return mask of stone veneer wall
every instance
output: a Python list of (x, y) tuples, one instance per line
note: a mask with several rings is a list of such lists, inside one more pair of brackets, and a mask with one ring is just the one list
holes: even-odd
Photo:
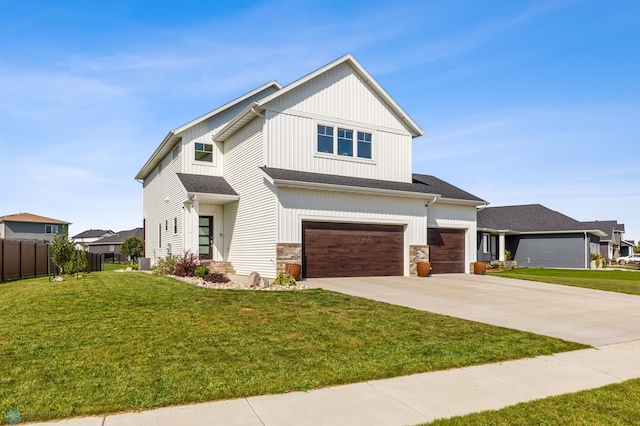
[(409, 245), (409, 252), (410, 270), (409, 272), (410, 276), (417, 276), (417, 262), (429, 262), (429, 245)]
[(285, 269), (285, 264), (289, 263), (296, 264), (302, 264), (302, 243), (276, 243), (276, 264), (277, 272), (283, 272)]

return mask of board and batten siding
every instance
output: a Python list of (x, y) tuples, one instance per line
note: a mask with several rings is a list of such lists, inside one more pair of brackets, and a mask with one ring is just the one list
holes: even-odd
[(398, 224), (405, 225), (404, 242), (405, 248), (404, 252), (405, 258), (404, 274), (409, 275), (409, 245), (426, 245), (426, 209), (424, 200), (398, 197), (328, 191), (316, 191), (288, 188), (278, 188), (277, 229), (277, 238), (279, 243), (302, 243), (302, 221), (326, 221), (385, 224)]
[(465, 274), (470, 272), (469, 264), (477, 260), (477, 211), (475, 206), (460, 205), (440, 202), (436, 202), (428, 207), (428, 228), (465, 229)]
[(275, 243), (276, 201), (273, 189), (267, 184), (259, 167), (264, 166), (263, 147), (263, 119), (258, 117), (224, 143), (224, 162), (225, 178), (238, 194), (240, 199), (224, 206), (224, 235), (225, 257), (234, 267), (237, 273), (247, 275), (254, 271), (271, 278), (276, 276), (276, 248)]
[[(266, 164), (270, 167), (346, 176), (405, 182), (411, 182), (411, 161), (412, 139), (409, 134), (377, 129), (371, 122), (375, 118), (369, 118), (369, 122), (347, 122), (338, 119), (311, 117), (297, 114), (293, 109), (282, 112), (267, 111), (267, 119), (265, 129), (267, 136), (265, 150)], [(354, 156), (357, 143), (357, 131), (372, 133), (372, 160), (321, 153), (317, 153), (317, 128), (319, 124), (354, 130)], [(326, 110), (321, 113), (327, 114)]]
[(585, 238), (584, 234), (578, 233), (573, 234), (547, 234), (530, 235), (508, 236), (506, 242), (507, 249), (510, 250), (519, 267), (576, 268), (584, 269), (589, 264), (587, 256), (589, 255), (589, 243), (585, 246)]
[[(151, 258), (151, 263), (155, 265), (160, 257), (164, 257), (169, 253), (176, 255), (183, 254), (184, 241), (183, 236), (183, 202), (187, 197), (186, 191), (179, 180), (176, 174), (182, 172), (182, 152), (173, 160), (171, 152), (162, 159), (162, 171), (158, 175), (157, 168), (143, 181), (143, 216), (145, 220), (145, 257)], [(178, 232), (174, 233), (174, 218), (178, 219)], [(161, 236), (161, 244), (159, 244), (159, 232)]]

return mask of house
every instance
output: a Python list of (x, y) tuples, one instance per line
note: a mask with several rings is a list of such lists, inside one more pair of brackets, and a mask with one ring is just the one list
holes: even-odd
[(32, 241), (52, 241), (56, 234), (62, 234), (68, 232), (68, 227), (71, 223), (60, 220), (41, 216), (29, 213), (19, 213), (4, 216), (0, 216), (0, 239)]
[(521, 267), (548, 267), (588, 269), (590, 265), (590, 254), (600, 254), (600, 238), (606, 236), (605, 232), (538, 204), (482, 208), (477, 215), (478, 242), (477, 249), (477, 257), (479, 261), (505, 260), (505, 250), (509, 251), (513, 260)]
[(634, 253), (635, 241), (631, 240), (622, 240), (620, 246), (620, 256), (618, 257), (628, 256), (632, 255)]
[(102, 238), (114, 235), (116, 234), (112, 230), (91, 229), (82, 232), (72, 237), (72, 238), (76, 244), (76, 248), (79, 249), (86, 248), (86, 244), (97, 241)]
[(603, 231), (606, 235), (600, 238), (600, 254), (608, 259), (616, 259), (621, 256), (621, 247), (623, 246), (624, 224), (618, 224), (616, 220), (610, 220), (606, 221), (600, 221), (582, 222), (590, 227)]
[(122, 243), (127, 239), (131, 237), (137, 237), (142, 240), (144, 236), (143, 229), (141, 228), (136, 228), (129, 230), (121, 231), (112, 235), (101, 238), (93, 242), (87, 243), (86, 245), (88, 253), (96, 253), (104, 255), (104, 261), (117, 262), (127, 260), (120, 250)]
[(142, 183), (145, 254), (154, 265), (160, 257), (190, 251), (197, 254), (203, 262), (229, 262), (240, 275), (255, 271), (272, 278), (288, 263), (301, 264), (303, 277), (395, 275), (414, 275), (417, 261), (431, 260), (435, 272), (469, 272), (469, 263), (476, 259), (476, 207), (487, 202), (434, 177), (412, 174), (412, 140), (424, 132), (352, 55), (348, 54), (284, 87), (272, 81), (168, 133), (135, 178)]

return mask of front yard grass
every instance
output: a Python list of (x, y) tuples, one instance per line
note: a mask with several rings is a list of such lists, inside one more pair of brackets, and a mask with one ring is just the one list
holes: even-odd
[(321, 290), (275, 292), (214, 290), (199, 288), (164, 277), (137, 273), (96, 272), (77, 280), (50, 283), (46, 277), (0, 284), (0, 415), (9, 410), (19, 410), (24, 421), (29, 421), (145, 409), (155, 407), (307, 389), (580, 349), (586, 346), (556, 339), (405, 308)]
[(495, 273), (491, 275), (565, 285), (631, 294), (636, 295), (640, 295), (640, 272), (626, 271), (617, 270), (613, 271), (607, 270), (577, 270), (555, 269), (531, 268), (524, 268)]
[(525, 426), (534, 425), (630, 425), (637, 424), (640, 417), (640, 379), (636, 379), (591, 390), (551, 397), (535, 401), (522, 403), (499, 410), (482, 412), (448, 419), (438, 420), (428, 424), (435, 426), (482, 425), (521, 425)]

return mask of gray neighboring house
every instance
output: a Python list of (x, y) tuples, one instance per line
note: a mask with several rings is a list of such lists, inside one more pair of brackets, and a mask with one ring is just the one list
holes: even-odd
[(123, 261), (127, 259), (120, 251), (121, 244), (127, 239), (134, 236), (142, 240), (144, 235), (143, 228), (134, 228), (136, 229), (122, 231), (110, 236), (102, 238), (94, 242), (86, 244), (89, 253), (93, 253), (104, 254), (104, 261)]
[(479, 210), (477, 214), (478, 228), (478, 261), (504, 260), (504, 249), (509, 250), (513, 260), (517, 261), (518, 267), (538, 267), (590, 269), (590, 253), (600, 254), (600, 238), (607, 236), (605, 232), (538, 204), (490, 207)]
[(617, 220), (609, 220), (605, 221), (597, 221), (581, 222), (588, 226), (600, 230), (606, 234), (606, 235), (600, 238), (600, 254), (608, 259), (616, 259), (621, 256), (622, 256), (621, 251), (623, 244), (623, 237), (625, 229), (624, 224), (618, 224)]
[(635, 241), (633, 240), (623, 240), (621, 241), (620, 252), (620, 257), (633, 255), (634, 251), (633, 250), (635, 245)]
[(108, 230), (95, 229), (91, 229), (82, 232), (72, 237), (72, 238), (76, 244), (76, 249), (81, 249), (89, 243), (95, 242), (103, 238), (115, 235), (114, 231)]
[(61, 234), (68, 231), (69, 222), (28, 213), (19, 213), (5, 216), (0, 216), (0, 237), (9, 240), (38, 241), (52, 241), (56, 233)]

